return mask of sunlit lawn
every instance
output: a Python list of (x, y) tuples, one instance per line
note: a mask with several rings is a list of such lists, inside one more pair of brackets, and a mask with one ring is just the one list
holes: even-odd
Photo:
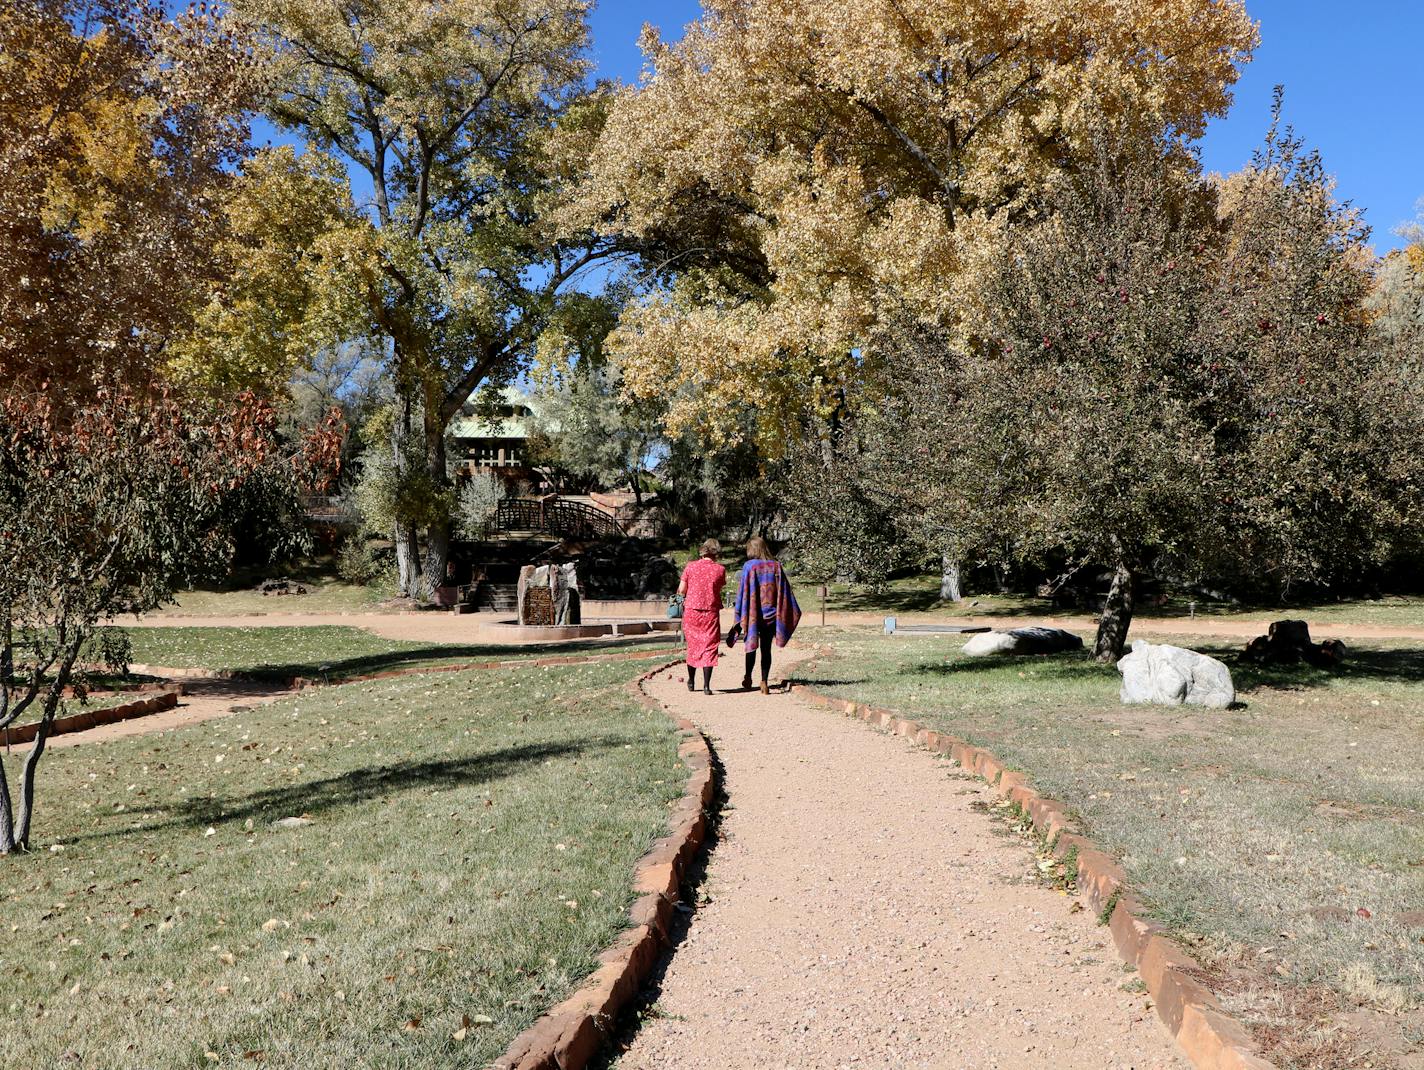
[(622, 651), (644, 651), (651, 657), (676, 645), (676, 635), (669, 635), (667, 643), (638, 643), (617, 642), (510, 646), (490, 644), (441, 644), (384, 638), (359, 628), (337, 625), (287, 627), (146, 627), (129, 629), (135, 664), (174, 668), (200, 668), (240, 672), (283, 678), (297, 675), (332, 678), (399, 668), (494, 660), (533, 655), (583, 655)]
[[(0, 1002), (12, 1027), (0, 1031), (0, 1066), (91, 1067), (113, 1070), (265, 1065), (289, 1067), (480, 1067), (589, 971), (625, 924), (633, 865), (665, 828), (668, 809), (686, 781), (668, 719), (640, 707), (622, 688), (636, 666), (609, 664), (416, 677), (309, 692), (253, 711), (167, 733), (54, 752), (43, 761), (34, 854), (0, 860), (6, 930), (0, 945)], [(312, 823), (283, 829), (273, 822), (302, 815)]]

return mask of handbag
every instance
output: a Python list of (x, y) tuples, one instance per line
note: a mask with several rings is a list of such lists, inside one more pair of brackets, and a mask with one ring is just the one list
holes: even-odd
[(683, 617), (684, 607), (684, 597), (680, 595), (674, 595), (670, 600), (667, 609), (667, 618), (671, 620), (678, 620)]
[(725, 640), (726, 644), (729, 649), (734, 648), (742, 633), (742, 629), (740, 623), (733, 623), (729, 628), (726, 634)]

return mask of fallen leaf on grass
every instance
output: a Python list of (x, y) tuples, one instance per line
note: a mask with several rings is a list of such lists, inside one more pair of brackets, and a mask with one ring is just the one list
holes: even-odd
[(422, 1018), (419, 1016), (415, 1016), (405, 1022), (403, 1028), (406, 1032), (413, 1032), (421, 1029)]

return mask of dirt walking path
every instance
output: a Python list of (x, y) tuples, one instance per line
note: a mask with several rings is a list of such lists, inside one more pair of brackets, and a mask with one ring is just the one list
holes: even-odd
[[(101, 743), (124, 737), (162, 732), (224, 716), (292, 694), (289, 689), (276, 684), (228, 680), (198, 679), (181, 679), (186, 692), (173, 709), (49, 738), (46, 749)], [(29, 750), (29, 745), (15, 747), (16, 751)]]
[[(620, 1070), (803, 1070), (859, 1068), (1179, 1070), (1188, 1066), (1123, 969), (1104, 928), (1063, 894), (1031, 882), (1031, 854), (982, 808), (991, 797), (987, 787), (957, 775), (945, 760), (784, 694), (688, 694), (680, 667), (649, 681), (649, 692), (707, 732), (724, 767), (727, 806), (704, 888), (711, 901), (699, 908), (667, 967), (655, 1008), (614, 1065)], [(736, 682), (730, 660), (719, 670), (723, 686)]]
[[(150, 615), (142, 618), (122, 617), (114, 622), (126, 627), (257, 627), (339, 625), (359, 628), (389, 639), (442, 643), (484, 643), (518, 645), (523, 641), (513, 629), (497, 626), (495, 614), (456, 615), (443, 612), (394, 614), (356, 614), (284, 612), (278, 613), (220, 616)], [(1135, 618), (1132, 623), (1129, 638), (1181, 635), (1247, 639), (1266, 633), (1267, 622), (1226, 618)], [(934, 624), (1008, 629), (1040, 624), (1091, 633), (1098, 627), (1096, 618), (1085, 616), (1041, 617), (953, 617), (931, 613), (902, 613), (897, 615), (901, 625)], [(1424, 639), (1424, 627), (1325, 621), (1311, 623), (1312, 637), (1348, 640)], [(832, 611), (827, 614), (828, 626), (881, 627), (886, 613)], [(818, 626), (819, 613), (808, 612), (802, 626), (812, 635)]]

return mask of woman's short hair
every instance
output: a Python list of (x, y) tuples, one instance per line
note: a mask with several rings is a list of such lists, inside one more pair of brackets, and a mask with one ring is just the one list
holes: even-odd
[(749, 559), (756, 559), (769, 560), (773, 559), (773, 555), (765, 539), (760, 536), (754, 536), (746, 544), (746, 554)]
[(714, 538), (708, 538), (701, 546), (699, 550), (699, 557), (715, 560), (720, 557), (722, 548), (720, 542)]

